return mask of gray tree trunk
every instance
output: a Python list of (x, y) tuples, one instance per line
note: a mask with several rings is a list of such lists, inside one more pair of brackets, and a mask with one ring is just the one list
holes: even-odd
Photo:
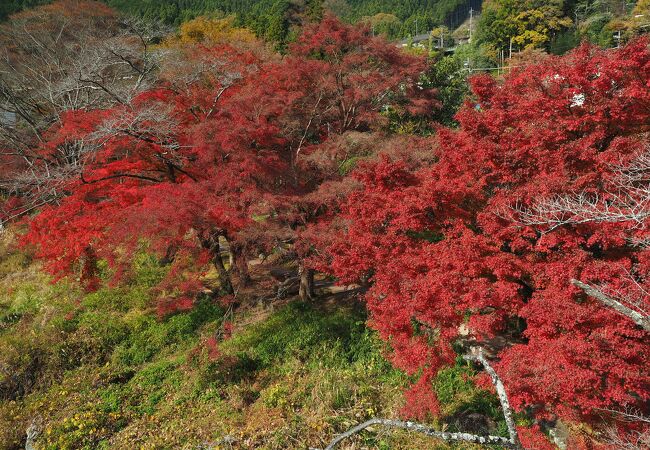
[(299, 275), (300, 279), (299, 290), (299, 296), (301, 300), (306, 301), (315, 299), (314, 284), (314, 269), (305, 268), (302, 264), (299, 267)]
[(219, 241), (219, 234), (213, 232), (209, 237), (201, 239), (202, 246), (207, 250), (208, 250), (211, 256), (211, 261), (219, 276), (220, 287), (227, 295), (234, 295), (234, 289), (230, 277), (230, 275), (223, 262), (221, 255), (221, 249)]

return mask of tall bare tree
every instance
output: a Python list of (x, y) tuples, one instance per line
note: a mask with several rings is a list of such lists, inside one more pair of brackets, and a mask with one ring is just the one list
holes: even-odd
[(164, 31), (138, 21), (122, 18), (101, 3), (92, 1), (63, 0), (56, 3), (12, 16), (0, 29), (0, 109), (5, 119), (0, 121), (0, 157), (4, 170), (0, 171), (0, 194), (17, 194), (25, 201), (17, 211), (4, 211), (5, 218), (20, 214), (47, 202), (55, 201), (62, 193), (61, 182), (81, 169), (84, 155), (94, 150), (96, 142), (74, 139), (58, 143), (54, 149), (43, 150), (47, 134), (54, 128), (61, 125), (66, 114), (72, 111), (105, 108), (120, 104), (127, 104), (134, 96), (155, 84), (159, 57), (158, 52), (153, 50), (151, 44), (161, 37)]
[[(577, 226), (585, 224), (619, 224), (627, 235), (627, 245), (640, 251), (650, 249), (650, 239), (645, 231), (650, 223), (650, 149), (646, 149), (638, 154), (628, 163), (614, 167), (612, 179), (604, 189), (593, 192), (582, 192), (539, 199), (528, 207), (514, 207), (503, 215), (522, 225), (536, 227), (543, 233), (548, 233), (562, 226)], [(582, 290), (585, 294), (626, 317), (645, 330), (650, 332), (650, 294), (633, 272), (625, 270), (621, 275), (621, 286), (614, 287), (604, 284), (596, 285), (573, 279), (571, 283)]]

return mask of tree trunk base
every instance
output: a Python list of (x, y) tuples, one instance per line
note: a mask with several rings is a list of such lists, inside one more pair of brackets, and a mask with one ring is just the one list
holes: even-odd
[(299, 275), (300, 279), (299, 290), (299, 296), (301, 300), (305, 301), (309, 301), (315, 299), (316, 295), (314, 289), (314, 269), (305, 268), (302, 264), (299, 268)]

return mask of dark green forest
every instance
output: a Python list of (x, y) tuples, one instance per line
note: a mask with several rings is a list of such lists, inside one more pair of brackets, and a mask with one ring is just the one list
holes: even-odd
[[(320, 19), (327, 10), (349, 23), (366, 22), (376, 34), (382, 34), (391, 39), (402, 39), (440, 29), (453, 31), (467, 21), (471, 7), (476, 13), (474, 27), (477, 32), (476, 43), (487, 47), (488, 58), (493, 60), (500, 51), (509, 51), (511, 46), (517, 51), (528, 48), (540, 48), (553, 53), (562, 54), (584, 40), (603, 46), (614, 46), (639, 32), (645, 25), (646, 2), (619, 0), (533, 0), (524, 2), (513, 0), (380, 0), (103, 0), (108, 5), (126, 14), (175, 26), (199, 16), (235, 16), (237, 25), (249, 28), (266, 41), (278, 43), (280, 48), (294, 37), (297, 29), (303, 23)], [(3, 0), (0, 4), (0, 21), (5, 20), (10, 14), (50, 2), (50, 0)], [(451, 33), (448, 42), (454, 42)]]
[(17, 12), (36, 6), (49, 3), (49, 0), (3, 0), (0, 4), (0, 20), (5, 20), (11, 14)]
[[(176, 25), (202, 15), (235, 14), (241, 25), (246, 25), (262, 35), (267, 35), (266, 28), (288, 28), (296, 16), (318, 17), (326, 9), (332, 11), (345, 20), (351, 22), (357, 22), (367, 17), (382, 13), (394, 16), (399, 20), (399, 25), (394, 31), (394, 37), (401, 37), (430, 29), (449, 20), (451, 25), (455, 25), (466, 12), (459, 14), (459, 10), (469, 8), (470, 3), (480, 5), (481, 1), (461, 0), (409, 0), (405, 1), (391, 0), (295, 0), (142, 0), (104, 0), (108, 5), (126, 13), (152, 20), (159, 20), (170, 25)], [(42, 4), (49, 3), (49, 0), (9, 0), (0, 4), (0, 20), (5, 19), (9, 14)]]

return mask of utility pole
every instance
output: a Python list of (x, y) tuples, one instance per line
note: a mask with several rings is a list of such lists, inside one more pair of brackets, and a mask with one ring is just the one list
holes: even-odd
[(473, 13), (474, 11), (472, 7), (470, 7), (470, 15), (469, 32), (469, 36), (468, 43), (471, 43), (472, 39), (473, 18)]
[(416, 17), (415, 22), (415, 35), (417, 38), (418, 32), (418, 20)]

